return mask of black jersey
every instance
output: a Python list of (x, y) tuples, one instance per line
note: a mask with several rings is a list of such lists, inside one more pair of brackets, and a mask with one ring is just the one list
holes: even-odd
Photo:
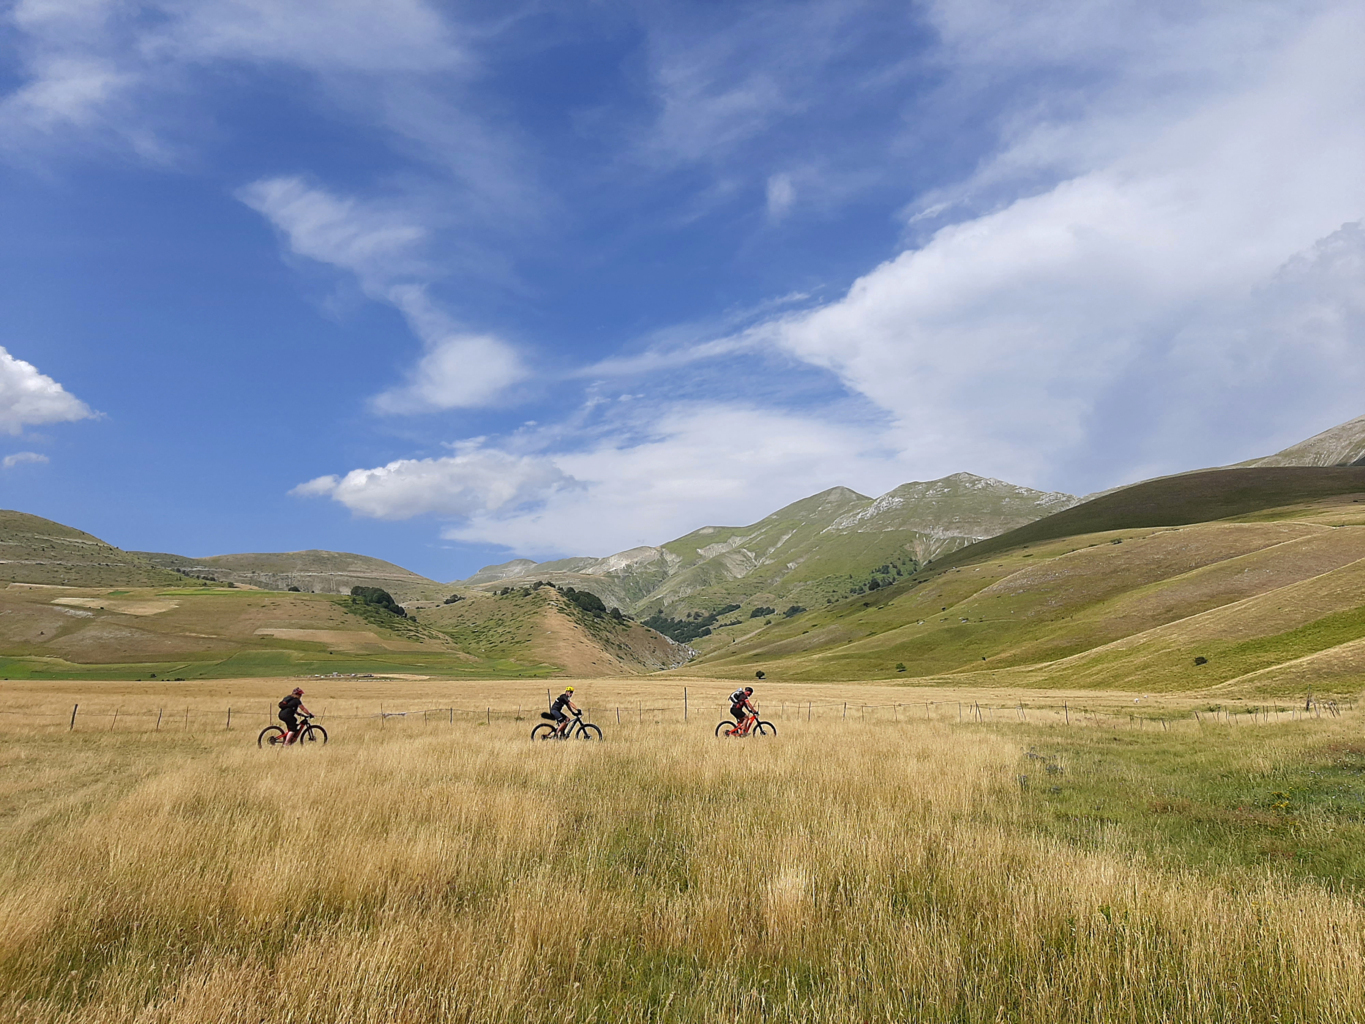
[(301, 705), (301, 699), (296, 695), (290, 694), (280, 701), (279, 706), (280, 710), (288, 714), (295, 714)]
[(570, 695), (566, 692), (558, 696), (553, 703), (552, 707), (552, 711), (562, 711), (571, 701)]
[(731, 694), (731, 704), (737, 706), (742, 704), (749, 699), (750, 694), (746, 693), (745, 689), (740, 689)]

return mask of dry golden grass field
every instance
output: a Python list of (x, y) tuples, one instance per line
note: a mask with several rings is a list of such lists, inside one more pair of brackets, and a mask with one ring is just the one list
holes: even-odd
[(1360, 714), (1348, 706), (1303, 714), (1302, 701), (1226, 707), (1192, 693), (1136, 703), (1132, 693), (921, 690), (857, 685), (759, 685), (763, 714), (779, 726), (777, 738), (719, 742), (711, 735), (731, 683), (699, 679), (574, 681), (607, 741), (533, 744), (527, 737), (545, 698), (543, 681), (327, 680), (303, 682), (332, 739), (324, 748), (259, 750), (254, 738), (290, 679), (180, 683), (4, 682), (0, 699), (0, 1019), (19, 1022), (480, 1022), (1357, 1021), (1365, 1019), (1365, 812)]

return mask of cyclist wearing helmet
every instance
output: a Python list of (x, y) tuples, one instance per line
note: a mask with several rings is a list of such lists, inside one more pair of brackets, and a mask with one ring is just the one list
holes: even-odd
[(296, 738), (298, 731), (298, 724), (296, 716), (300, 711), (307, 716), (312, 714), (301, 702), (304, 691), (300, 688), (296, 687), (293, 691), (279, 702), (279, 710), (278, 717), (284, 724), (286, 728), (285, 745), (292, 744)]
[(731, 706), (730, 713), (736, 719), (737, 723), (742, 725), (748, 715), (757, 713), (750, 701), (753, 691), (752, 686), (746, 686), (730, 694)]
[(569, 718), (563, 709), (567, 708), (575, 714), (579, 714), (579, 710), (573, 703), (571, 697), (574, 691), (574, 686), (567, 686), (564, 691), (554, 701), (551, 707), (551, 712), (557, 725), (557, 732), (562, 734), (568, 726)]

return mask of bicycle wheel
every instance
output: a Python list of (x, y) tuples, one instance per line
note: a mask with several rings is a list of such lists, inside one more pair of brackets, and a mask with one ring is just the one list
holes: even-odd
[(305, 744), (318, 743), (325, 745), (328, 739), (327, 734), (324, 728), (318, 725), (309, 725), (303, 732), (300, 741)]
[(603, 736), (600, 728), (592, 724), (584, 723), (579, 728), (577, 734), (577, 738), (588, 740), (602, 740)]
[(556, 733), (555, 727), (549, 723), (540, 723), (534, 727), (531, 733), (532, 740), (548, 740), (554, 737)]
[(765, 735), (777, 736), (777, 729), (771, 722), (760, 720), (755, 725), (751, 735)]
[(263, 748), (267, 746), (273, 747), (284, 742), (285, 732), (280, 726), (271, 725), (262, 730), (258, 737), (258, 747)]
[(735, 727), (733, 720), (722, 720), (717, 726), (715, 730), (715, 737), (722, 738), (729, 736)]

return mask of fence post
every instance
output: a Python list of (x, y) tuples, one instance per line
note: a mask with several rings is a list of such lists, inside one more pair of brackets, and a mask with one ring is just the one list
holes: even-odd
[(230, 730), (231, 716), (231, 707), (229, 706), (227, 710), (227, 717), (226, 721), (225, 730), (226, 731)]
[[(453, 725), (453, 707), (448, 709), (448, 723)], [(520, 706), (517, 713), (520, 718)]]
[(1066, 702), (1064, 702), (1064, 713), (1066, 720), (1066, 724), (1069, 725), (1069, 710), (1067, 706)]
[(156, 725), (155, 731), (159, 732), (159, 728), (162, 719), (163, 709), (159, 708), (158, 711), (158, 717)]
[(688, 696), (687, 687), (684, 687), (684, 699), (683, 703), (684, 707), (684, 721), (687, 722), (688, 718)]
[(808, 702), (808, 723), (811, 719), (811, 703), (813, 702)]
[(847, 702), (844, 702), (843, 711), (843, 718), (846, 719), (847, 715)]
[(70, 722), (69, 731), (74, 731), (74, 725), (79, 705), (78, 703), (73, 706), (73, 710)]
[(189, 709), (187, 705), (185, 713), (184, 726), (186, 732), (188, 729)]
[(118, 714), (120, 709), (117, 706), (111, 724), (111, 731), (113, 731), (116, 725)]
[(620, 709), (618, 706), (616, 709), (616, 717), (618, 728), (620, 725)]

